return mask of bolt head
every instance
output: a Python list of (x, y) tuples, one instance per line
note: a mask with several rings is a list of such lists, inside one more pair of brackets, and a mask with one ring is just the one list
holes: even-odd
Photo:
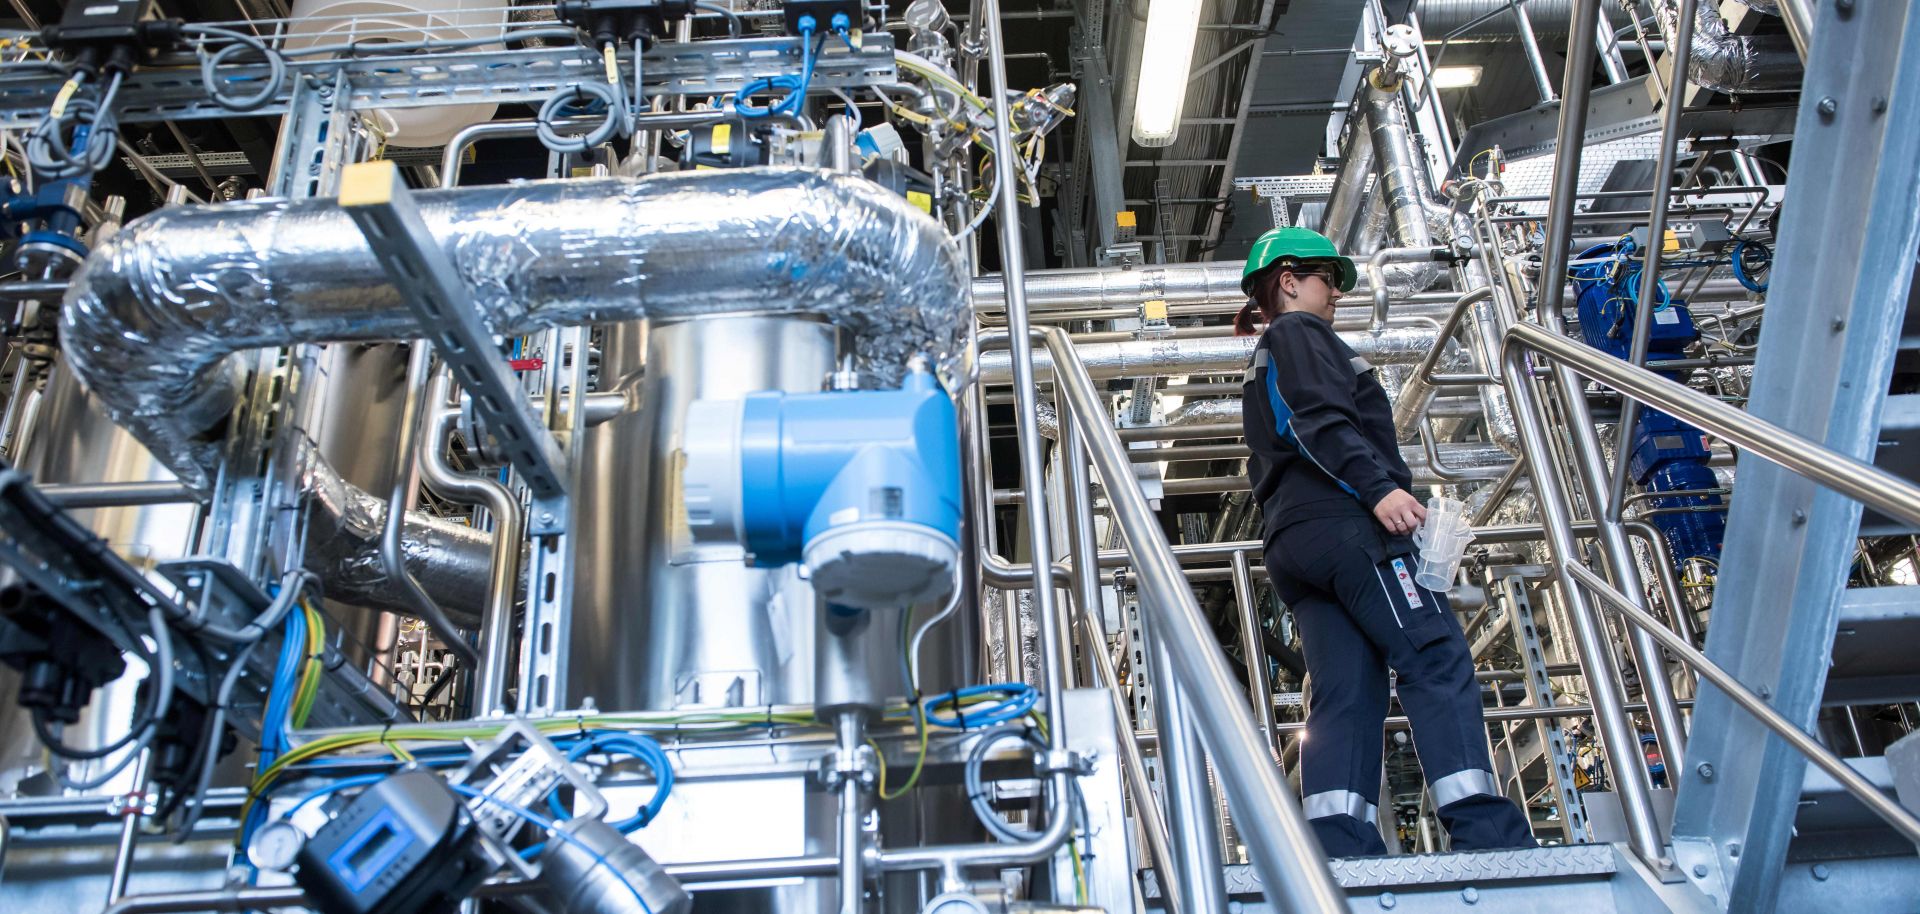
[(543, 512), (540, 516), (541, 523), (546, 524), (554, 523), (555, 517), (551, 512)]
[(1855, 6), (1854, 0), (1835, 0), (1835, 8), (1843, 17), (1849, 15), (1853, 10)]
[(1709, 763), (1705, 762), (1701, 762), (1696, 767), (1696, 771), (1699, 776), (1704, 779), (1710, 780), (1714, 777), (1715, 771), (1713, 766)]
[(1824, 881), (1830, 877), (1831, 873), (1829, 867), (1824, 864), (1816, 864), (1812, 869), (1812, 875), (1815, 880)]
[(1823, 118), (1830, 119), (1837, 113), (1837, 102), (1834, 98), (1830, 97), (1824, 97), (1817, 103), (1816, 110)]
[(1392, 892), (1386, 892), (1381, 894), (1378, 899), (1379, 906), (1384, 909), (1391, 909), (1397, 906), (1397, 899)]
[(1834, 318), (1830, 325), (1833, 332), (1838, 333), (1845, 329), (1845, 320), (1840, 318)]
[(1698, 878), (1704, 878), (1708, 876), (1709, 871), (1707, 866), (1703, 864), (1696, 864), (1692, 869), (1693, 875)]
[(1462, 900), (1465, 904), (1472, 905), (1476, 904), (1479, 899), (1479, 894), (1477, 888), (1471, 886), (1463, 887), (1461, 894)]

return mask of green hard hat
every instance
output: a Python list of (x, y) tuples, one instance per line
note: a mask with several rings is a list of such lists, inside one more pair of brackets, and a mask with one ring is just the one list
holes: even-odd
[(1351, 259), (1338, 253), (1331, 242), (1318, 232), (1298, 227), (1280, 227), (1268, 231), (1259, 237), (1253, 245), (1243, 270), (1242, 291), (1251, 295), (1255, 278), (1275, 263), (1288, 260), (1299, 262), (1323, 261), (1331, 263), (1336, 269), (1336, 285), (1341, 292), (1351, 291), (1357, 280), (1357, 272)]

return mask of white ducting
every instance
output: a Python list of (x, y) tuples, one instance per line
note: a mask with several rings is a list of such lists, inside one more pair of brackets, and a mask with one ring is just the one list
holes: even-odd
[[(417, 193), (415, 198), (430, 233), (473, 293), (472, 303), (496, 334), (517, 337), (546, 327), (747, 312), (817, 313), (852, 333), (867, 377), (883, 384), (916, 352), (951, 359), (967, 319), (967, 280), (963, 261), (944, 228), (900, 197), (861, 179), (799, 169), (746, 169), (615, 179), (529, 182)], [(190, 487), (205, 493), (219, 461), (223, 423), (237, 400), (241, 368), (230, 356), (242, 350), (302, 343), (406, 339), (421, 335), (413, 312), (389, 283), (359, 230), (331, 199), (168, 208), (130, 224), (91, 254), (73, 281), (62, 315), (62, 342), (78, 373), (114, 419), (135, 434)]]

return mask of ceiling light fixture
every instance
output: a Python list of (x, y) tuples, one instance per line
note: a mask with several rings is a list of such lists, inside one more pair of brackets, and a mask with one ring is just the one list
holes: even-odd
[(1453, 89), (1473, 87), (1479, 84), (1482, 73), (1482, 67), (1477, 65), (1466, 65), (1462, 66), (1448, 66), (1435, 69), (1431, 76), (1432, 85), (1438, 89)]
[(1131, 134), (1133, 141), (1143, 147), (1162, 147), (1171, 145), (1177, 133), (1186, 95), (1203, 0), (1152, 0), (1148, 9), (1144, 44), (1137, 73), (1136, 96)]

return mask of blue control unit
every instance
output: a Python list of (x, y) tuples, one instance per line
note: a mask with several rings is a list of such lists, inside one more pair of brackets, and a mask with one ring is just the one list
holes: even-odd
[(801, 394), (765, 392), (730, 401), (700, 401), (689, 407), (682, 491), (689, 531), (695, 542), (733, 542), (747, 549), (749, 563), (763, 568), (802, 563), (817, 593), (832, 605), (856, 609), (899, 608), (943, 596), (951, 586), (960, 542), (961, 492), (957, 415), (952, 401), (929, 372), (916, 365), (897, 390), (854, 390)]

